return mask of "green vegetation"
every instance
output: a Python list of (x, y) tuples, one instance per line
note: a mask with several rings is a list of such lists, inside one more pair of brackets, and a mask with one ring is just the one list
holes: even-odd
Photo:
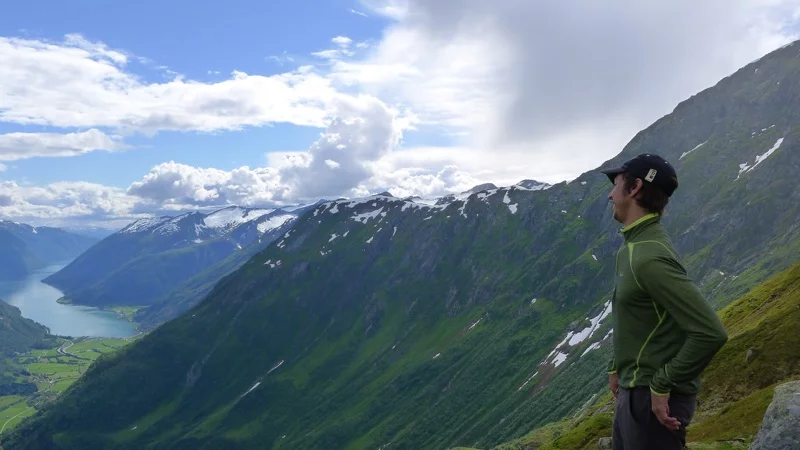
[(5, 361), (6, 367), (22, 375), (15, 381), (19, 384), (34, 386), (31, 392), (24, 395), (12, 395), (0, 396), (0, 428), (5, 427), (3, 434), (6, 434), (26, 418), (35, 414), (37, 410), (54, 401), (58, 395), (64, 392), (84, 374), (94, 360), (102, 355), (111, 353), (129, 344), (132, 340), (106, 338), (89, 338), (73, 342), (64, 339), (52, 341), (58, 346), (47, 349), (37, 349), (18, 354), (15, 358)]
[[(766, 281), (718, 313), (729, 333), (730, 340), (717, 355), (701, 377), (703, 386), (696, 416), (688, 430), (688, 440), (693, 443), (693, 449), (714, 449), (737, 448), (733, 442), (737, 440), (748, 445), (758, 432), (765, 413), (772, 400), (774, 386), (780, 383), (800, 378), (800, 348), (793, 339), (800, 334), (800, 263)], [(611, 395), (607, 394), (584, 413), (581, 420), (564, 420), (533, 431), (524, 438), (498, 446), (495, 450), (539, 449), (594, 449), (599, 437), (611, 437), (612, 407)]]
[(117, 306), (108, 308), (109, 310), (114, 312), (121, 318), (126, 320), (130, 322), (134, 322), (137, 314), (140, 310), (147, 308), (147, 306)]

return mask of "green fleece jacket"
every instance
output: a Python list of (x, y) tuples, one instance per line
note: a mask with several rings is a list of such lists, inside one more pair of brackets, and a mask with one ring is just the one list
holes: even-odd
[(691, 280), (661, 223), (659, 215), (651, 214), (622, 229), (625, 241), (617, 254), (615, 275), (616, 281), (612, 303), (614, 356), (608, 366), (609, 373), (618, 373), (620, 388), (648, 387), (657, 395), (667, 395), (671, 393), (692, 394), (699, 392), (699, 376), (727, 340), (727, 334), (719, 318)]

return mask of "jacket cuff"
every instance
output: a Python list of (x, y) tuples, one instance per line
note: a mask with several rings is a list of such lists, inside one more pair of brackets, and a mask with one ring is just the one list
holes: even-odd
[(652, 394), (662, 397), (667, 397), (671, 394), (668, 392), (664, 393), (658, 392), (651, 387), (650, 389)]
[(662, 367), (655, 373), (651, 380), (650, 384), (651, 392), (657, 395), (664, 396), (670, 395), (669, 394), (672, 389), (673, 383), (669, 379), (666, 373), (665, 367)]

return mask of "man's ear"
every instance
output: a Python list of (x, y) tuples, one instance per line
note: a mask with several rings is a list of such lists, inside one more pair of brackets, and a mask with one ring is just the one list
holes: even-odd
[(640, 178), (636, 178), (634, 184), (633, 188), (631, 190), (628, 194), (630, 198), (636, 198), (636, 197), (643, 187), (643, 182)]

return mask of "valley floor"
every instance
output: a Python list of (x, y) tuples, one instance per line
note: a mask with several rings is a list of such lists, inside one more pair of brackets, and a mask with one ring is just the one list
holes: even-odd
[(10, 363), (6, 375), (13, 375), (18, 383), (31, 383), (36, 385), (37, 391), (28, 395), (10, 395), (0, 396), (0, 434), (7, 433), (26, 418), (34, 414), (39, 406), (54, 399), (67, 389), (85, 373), (88, 367), (98, 358), (105, 354), (111, 353), (132, 342), (135, 338), (124, 339), (110, 338), (83, 338), (74, 340), (60, 339), (58, 345), (48, 349), (39, 349), (18, 355)]

